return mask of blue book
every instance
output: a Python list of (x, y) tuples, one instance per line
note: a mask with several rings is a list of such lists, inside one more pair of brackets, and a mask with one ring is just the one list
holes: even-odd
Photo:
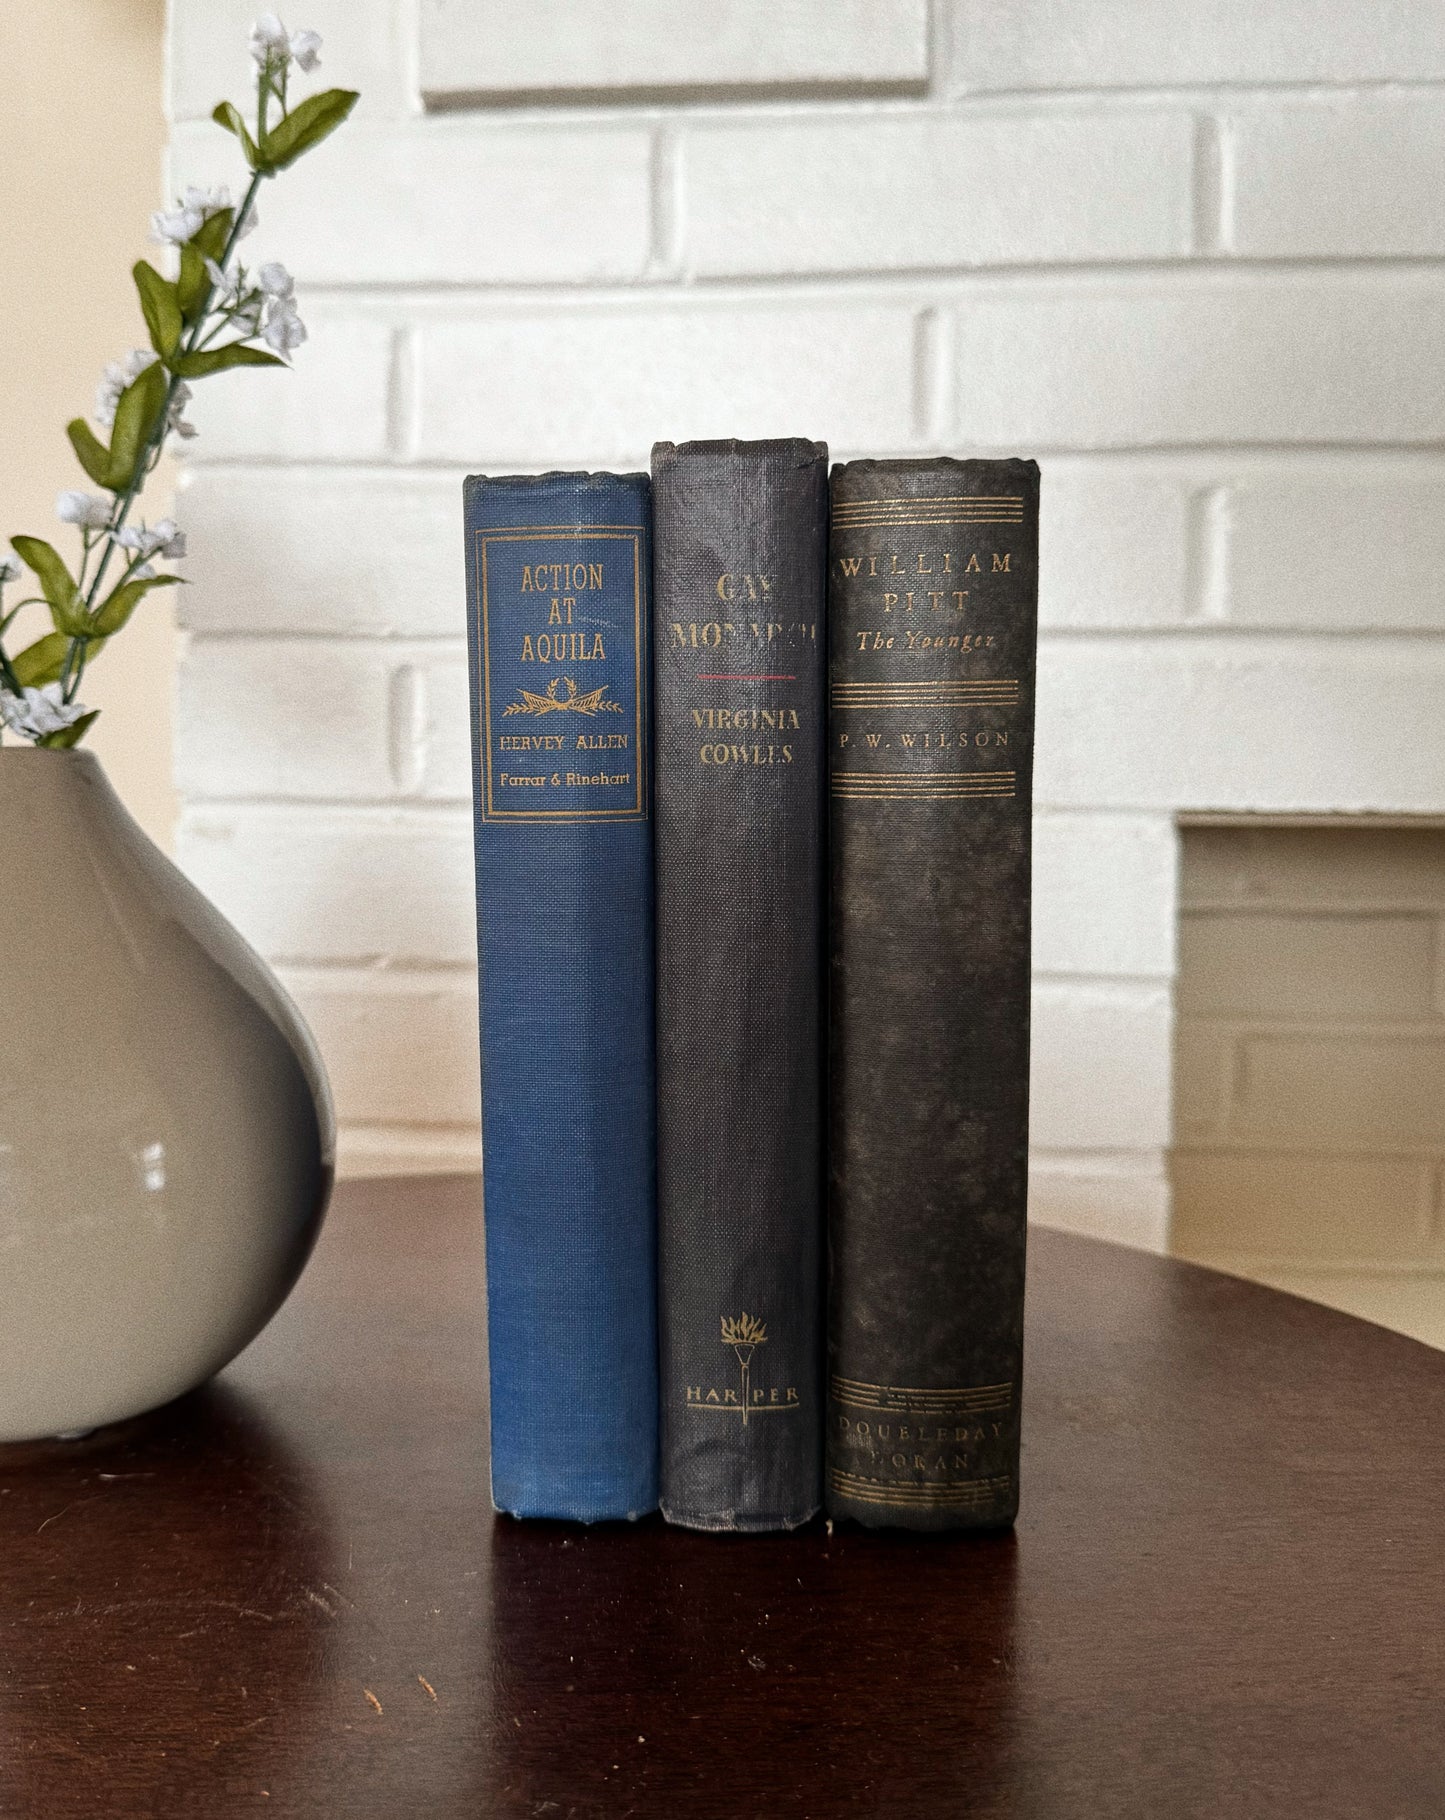
[(517, 1516), (581, 1519), (635, 1518), (656, 1507), (658, 1487), (652, 830), (650, 758), (650, 491), (647, 476), (557, 473), (536, 477), (470, 477), (464, 484), (481, 994), (484, 1178), (491, 1390), (491, 1479), (494, 1505)]

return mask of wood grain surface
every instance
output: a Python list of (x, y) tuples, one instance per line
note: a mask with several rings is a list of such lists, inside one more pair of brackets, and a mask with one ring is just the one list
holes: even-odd
[(646, 1524), (590, 1529), (493, 1519), (487, 1496), (479, 1190), (471, 1180), (353, 1184), (343, 1189), (310, 1271), (274, 1325), (213, 1387), (120, 1431), (0, 1452), (0, 1814), (94, 1816), (658, 1816), (730, 1820), (846, 1816), (1430, 1816), (1445, 1814), (1445, 1355), (1340, 1315), (1180, 1263), (1041, 1231), (1032, 1234), (1022, 1514), (1014, 1535), (915, 1538), (817, 1526), (785, 1537), (711, 1537)]

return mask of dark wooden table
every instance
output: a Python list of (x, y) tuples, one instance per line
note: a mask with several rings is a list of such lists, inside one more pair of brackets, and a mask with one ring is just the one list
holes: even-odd
[(1013, 1537), (914, 1539), (816, 1527), (787, 1538), (713, 1538), (647, 1524), (594, 1529), (493, 1519), (487, 1497), (478, 1188), (455, 1180), (346, 1186), (303, 1285), (266, 1334), (214, 1386), (151, 1418), (85, 1441), (0, 1450), (0, 1812), (7, 1816), (417, 1816), (667, 1816), (669, 1820), (937, 1816), (1430, 1816), (1445, 1811), (1445, 1354), (1326, 1310), (1169, 1260), (1040, 1231), (1033, 1236), (1023, 1518)]

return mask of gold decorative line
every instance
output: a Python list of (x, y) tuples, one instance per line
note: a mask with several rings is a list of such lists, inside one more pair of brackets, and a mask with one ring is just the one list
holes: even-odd
[(836, 1489), (864, 1496), (889, 1496), (920, 1501), (932, 1501), (939, 1498), (977, 1499), (989, 1496), (1005, 1488), (1010, 1483), (1006, 1476), (970, 1481), (936, 1482), (874, 1480), (852, 1477), (834, 1470), (830, 1475), (830, 1481)]
[(941, 794), (958, 795), (974, 795), (1013, 794), (1015, 785), (992, 786), (937, 786), (924, 789), (903, 788), (887, 785), (869, 786), (861, 784), (849, 784), (835, 787), (833, 794), (843, 795), (854, 794), (883, 794), (904, 799), (914, 796), (933, 796)]
[(971, 688), (966, 693), (961, 690), (943, 695), (835, 695), (830, 706), (837, 708), (898, 708), (903, 711), (918, 708), (966, 708), (970, 703), (987, 708), (996, 708), (1002, 703), (1010, 707), (1020, 698), (1016, 688)]
[(476, 527), (477, 534), (485, 537), (490, 541), (511, 541), (531, 535), (554, 535), (585, 536), (592, 532), (623, 532), (644, 535), (646, 528), (637, 524), (560, 524), (529, 526), (503, 526), (495, 530)]
[(941, 505), (919, 502), (889, 512), (874, 506), (852, 509), (834, 508), (834, 523), (889, 523), (923, 521), (958, 522), (971, 520), (994, 521), (1020, 521), (1023, 516), (1023, 506), (988, 502)]
[[(833, 1385), (830, 1393), (838, 1399), (873, 1403), (880, 1407), (894, 1407), (905, 1403), (910, 1406), (920, 1406), (926, 1403), (935, 1403), (941, 1407), (963, 1407), (978, 1403), (1010, 1402), (1012, 1394), (1010, 1386), (994, 1390), (968, 1392), (938, 1391), (919, 1391), (905, 1392), (859, 1388), (845, 1385)], [(886, 1399), (896, 1399), (891, 1405)]]
[(1012, 777), (981, 779), (954, 776), (943, 771), (907, 780), (883, 776), (876, 779), (854, 775), (836, 777), (833, 782), (835, 788), (889, 788), (905, 794), (914, 789), (960, 788), (971, 789), (1013, 788), (1017, 780)]
[(1024, 493), (890, 493), (886, 499), (881, 495), (864, 499), (840, 499), (834, 502), (834, 511), (854, 511), (861, 506), (968, 506), (976, 502), (985, 506), (1022, 506)]
[(872, 781), (877, 779), (898, 780), (916, 780), (922, 782), (935, 782), (942, 776), (960, 780), (1001, 781), (1016, 778), (1017, 772), (1010, 768), (1000, 768), (996, 770), (984, 770), (969, 772), (929, 773), (909, 770), (893, 771), (878, 769), (860, 773), (841, 770), (834, 771), (832, 775), (838, 781), (847, 780)]
[(899, 1480), (852, 1472), (840, 1466), (834, 1465), (829, 1467), (829, 1476), (834, 1485), (853, 1484), (868, 1490), (883, 1489), (894, 1490), (911, 1495), (926, 1495), (941, 1492), (952, 1492), (962, 1495), (998, 1488), (1009, 1483), (1009, 1475), (1005, 1473), (986, 1475), (967, 1480), (928, 1481), (915, 1479)]
[(932, 793), (941, 789), (968, 792), (1002, 790), (1011, 792), (1016, 786), (1015, 780), (1005, 780), (995, 783), (964, 781), (960, 783), (940, 773), (936, 778), (912, 783), (886, 779), (874, 783), (866, 779), (849, 779), (835, 782), (832, 786), (835, 790), (846, 792), (852, 790), (883, 790), (903, 796), (921, 792)]
[(886, 679), (834, 680), (829, 686), (834, 692), (881, 691), (900, 693), (927, 693), (959, 689), (974, 689), (1005, 686), (1020, 687), (1020, 679), (1010, 678), (982, 677), (978, 678), (950, 678), (927, 680), (909, 680), (895, 681)]
[(852, 778), (836, 781), (834, 787), (841, 790), (860, 789), (884, 789), (894, 793), (906, 795), (918, 790), (932, 792), (941, 789), (954, 789), (967, 791), (1000, 789), (1011, 790), (1016, 786), (1014, 780), (1002, 780), (995, 783), (969, 780), (959, 781), (940, 774), (934, 778), (905, 783), (900, 780), (885, 779), (875, 782), (865, 779)]
[(863, 1481), (851, 1483), (833, 1473), (830, 1477), (830, 1487), (844, 1496), (866, 1501), (921, 1505), (986, 1502), (1008, 1489), (1009, 1479), (931, 1486), (915, 1482)]
[(915, 1480), (897, 1481), (850, 1473), (841, 1467), (832, 1467), (829, 1471), (830, 1480), (837, 1486), (855, 1485), (864, 1490), (887, 1490), (909, 1495), (923, 1496), (950, 1493), (961, 1495), (977, 1495), (1006, 1486), (1009, 1482), (1009, 1474), (995, 1474), (964, 1481), (947, 1481), (931, 1482)]
[(1005, 507), (970, 508), (966, 507), (937, 508), (925, 507), (906, 512), (882, 513), (873, 510), (853, 513), (835, 513), (833, 523), (846, 527), (898, 524), (955, 523), (1023, 523), (1023, 508)]
[(982, 788), (960, 788), (956, 790), (890, 790), (887, 784), (881, 784), (872, 790), (865, 784), (842, 784), (834, 787), (834, 797), (856, 797), (860, 795), (885, 795), (898, 803), (907, 803), (916, 797), (919, 803), (925, 803), (934, 797), (973, 797), (977, 795), (1014, 795), (1014, 784), (1002, 784), (995, 791)]
[(1002, 682), (979, 682), (927, 690), (873, 688), (831, 689), (833, 701), (844, 703), (858, 701), (869, 702), (884, 701), (905, 704), (916, 703), (922, 705), (953, 699), (967, 699), (986, 694), (1001, 693), (1018, 694), (1019, 684)]
[[(1021, 525), (1024, 521), (1020, 518), (988, 517), (979, 515), (960, 518), (920, 518), (877, 520), (844, 520), (835, 522), (835, 529), (842, 531), (889, 528), (922, 528), (933, 526), (943, 528), (974, 525)], [(869, 576), (867, 579), (903, 579), (904, 575), (894, 576)]]
[(984, 1392), (1013, 1391), (1013, 1380), (1006, 1380), (979, 1386), (951, 1387), (928, 1387), (880, 1384), (868, 1381), (854, 1380), (842, 1374), (831, 1373), (830, 1383), (838, 1385), (849, 1385), (855, 1388), (882, 1391), (905, 1391), (929, 1394), (935, 1393), (961, 1396)]
[(834, 513), (874, 512), (954, 509), (1022, 509), (1025, 503), (1022, 496), (995, 496), (973, 495), (935, 496), (898, 496), (892, 499), (853, 499), (836, 501), (833, 506)]
[(869, 1404), (882, 1408), (920, 1407), (931, 1403), (943, 1408), (963, 1408), (985, 1403), (992, 1404), (1011, 1402), (1012, 1388), (1006, 1387), (995, 1390), (964, 1392), (911, 1391), (905, 1392), (870, 1390), (843, 1385), (832, 1386), (831, 1393), (837, 1399)]
[(1020, 518), (1024, 511), (1023, 504), (1004, 501), (973, 501), (939, 502), (921, 500), (905, 502), (893, 509), (874, 503), (851, 506), (838, 506), (833, 509), (834, 521), (846, 523), (867, 520), (886, 522), (906, 521), (913, 518)]
[(992, 1404), (1011, 1401), (1012, 1391), (1007, 1388), (994, 1391), (962, 1393), (948, 1392), (901, 1392), (864, 1390), (841, 1385), (832, 1387), (830, 1394), (838, 1400), (872, 1405), (880, 1408), (901, 1407), (919, 1407), (929, 1404), (944, 1408), (962, 1408), (985, 1403)]

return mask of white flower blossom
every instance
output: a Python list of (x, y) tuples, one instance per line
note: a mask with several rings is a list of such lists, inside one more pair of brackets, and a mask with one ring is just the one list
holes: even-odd
[(244, 272), (239, 268), (224, 270), (213, 258), (205, 257), (204, 266), (215, 292), (215, 303), (226, 304), (239, 299), (244, 282)]
[(111, 502), (102, 496), (78, 490), (63, 490), (57, 496), (55, 510), (60, 521), (92, 529), (102, 528), (110, 522)]
[(148, 529), (143, 523), (137, 526), (126, 526), (114, 534), (114, 542), (123, 548), (137, 552), (145, 559), (158, 554), (172, 560), (186, 555), (186, 537), (174, 520), (167, 516)]
[(261, 325), (264, 300), (259, 292), (254, 292), (244, 300), (232, 313), (232, 320), (234, 325), (244, 338), (256, 335)]
[(148, 580), (154, 578), (157, 572), (153, 564), (147, 561), (130, 571), (130, 578), (137, 580)]
[(223, 185), (209, 190), (189, 185), (173, 210), (158, 210), (151, 216), (151, 238), (159, 243), (181, 245), (190, 240), (211, 217), (231, 207), (232, 203), (228, 187)]
[(322, 43), (321, 35), (309, 28), (292, 33), (289, 43), (290, 53), (298, 68), (305, 73), (309, 73), (319, 66), (319, 54)]
[(309, 72), (318, 67), (322, 38), (315, 30), (305, 29), (290, 33), (276, 14), (267, 13), (253, 24), (250, 40), (250, 54), (262, 69), (277, 72), (293, 60), (303, 72)]
[(294, 279), (285, 266), (279, 262), (272, 261), (261, 266), (256, 276), (262, 292), (268, 297), (289, 298), (294, 294)]
[(156, 361), (157, 355), (150, 349), (132, 349), (120, 362), (108, 362), (104, 368), (102, 380), (97, 388), (93, 413), (94, 420), (105, 428), (113, 425), (117, 406), (122, 393), (145, 369)]
[(263, 337), (269, 347), (278, 355), (286, 356), (307, 339), (307, 331), (298, 313), (293, 299), (288, 296), (269, 299), (263, 331)]
[(0, 559), (0, 585), (19, 579), (23, 572), (23, 566), (15, 556), (7, 556)]
[(64, 703), (61, 683), (54, 682), (40, 688), (26, 687), (20, 697), (6, 691), (0, 691), (0, 716), (9, 730), (26, 738), (37, 739), (71, 726), (88, 711), (78, 702)]
[(258, 64), (264, 65), (267, 61), (289, 54), (289, 35), (279, 18), (275, 14), (267, 13), (254, 22), (250, 37), (250, 50), (252, 56)]
[(176, 384), (171, 399), (167, 421), (167, 430), (172, 431), (185, 440), (193, 439), (198, 433), (195, 426), (185, 419), (183, 413), (193, 395), (192, 389), (188, 383), (181, 381)]

